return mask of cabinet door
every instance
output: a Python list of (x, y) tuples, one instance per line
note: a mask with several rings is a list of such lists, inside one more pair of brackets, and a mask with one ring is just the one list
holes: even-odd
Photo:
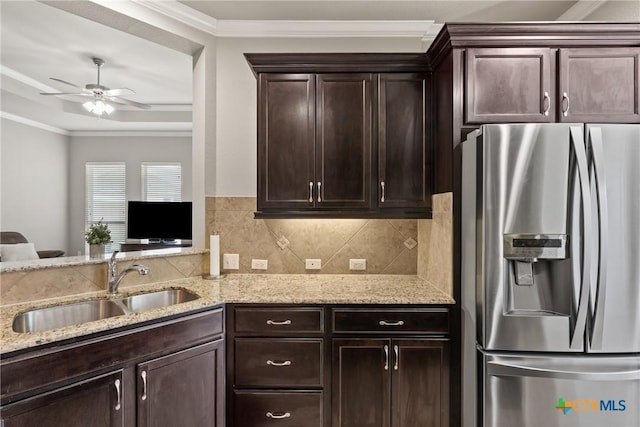
[(449, 425), (449, 367), (448, 342), (441, 340), (418, 339), (408, 340), (394, 340), (392, 342), (393, 361), (392, 372), (392, 427), (444, 427)]
[(206, 344), (137, 365), (137, 378), (138, 426), (171, 427), (179, 426), (220, 427), (224, 426), (224, 398), (223, 379), (224, 375), (223, 352), (223, 339)]
[(589, 122), (640, 123), (640, 48), (577, 48), (573, 49), (560, 49), (559, 64), (560, 120), (566, 122)]
[(322, 74), (316, 76), (316, 182), (317, 208), (371, 208), (371, 126), (373, 87), (371, 74)]
[(430, 206), (430, 163), (427, 126), (428, 103), (430, 82), (427, 74), (414, 74), (399, 73), (395, 74), (380, 74), (379, 79), (378, 143), (379, 156), (378, 161), (378, 207), (418, 208)]
[(120, 427), (124, 425), (124, 410), (122, 404), (122, 396), (123, 385), (122, 370), (105, 375), (93, 378), (42, 394), (7, 406), (2, 409), (2, 419), (0, 424), (5, 427), (57, 427), (61, 426), (70, 427)]
[(332, 427), (389, 427), (390, 419), (390, 340), (382, 339), (333, 339), (332, 403)]
[(273, 208), (283, 208), (296, 209), (313, 207), (315, 197), (312, 193), (314, 186), (314, 131), (315, 97), (313, 76), (308, 74), (261, 74), (259, 78), (258, 137), (258, 210)]
[(555, 83), (552, 77), (552, 57), (551, 50), (547, 48), (486, 48), (484, 49), (468, 49), (467, 54), (465, 110), (467, 123), (540, 122), (553, 122), (555, 118), (554, 102), (553, 97)]

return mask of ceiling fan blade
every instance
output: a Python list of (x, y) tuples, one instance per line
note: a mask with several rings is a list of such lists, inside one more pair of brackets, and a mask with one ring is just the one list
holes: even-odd
[(104, 92), (105, 95), (111, 96), (115, 96), (129, 94), (133, 94), (137, 93), (133, 90), (129, 88), (117, 88), (115, 89), (110, 89)]
[(84, 89), (82, 87), (72, 83), (56, 78), (50, 77), (50, 79), (64, 84), (69, 85), (73, 87), (75, 87), (79, 89)]
[(67, 93), (62, 92), (60, 93), (39, 93), (42, 95), (67, 95), (84, 96), (93, 96), (91, 95), (92, 94), (71, 92)]
[(145, 109), (150, 109), (151, 107), (150, 105), (141, 103), (123, 98), (116, 96), (105, 95), (104, 97), (109, 100), (115, 103), (119, 104), (130, 105), (138, 108)]

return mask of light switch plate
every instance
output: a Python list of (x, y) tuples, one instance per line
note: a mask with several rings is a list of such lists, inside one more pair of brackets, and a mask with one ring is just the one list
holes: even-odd
[(223, 269), (226, 270), (238, 270), (239, 268), (239, 254), (223, 254)]
[(366, 259), (350, 259), (349, 262), (349, 269), (352, 270), (366, 270)]
[(321, 259), (305, 259), (305, 269), (308, 270), (320, 270), (321, 268)]
[(255, 270), (267, 270), (268, 266), (268, 260), (264, 259), (252, 259), (252, 261), (251, 268)]

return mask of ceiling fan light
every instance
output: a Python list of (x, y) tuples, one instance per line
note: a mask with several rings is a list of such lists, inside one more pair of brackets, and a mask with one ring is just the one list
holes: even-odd
[(92, 101), (88, 101), (82, 104), (85, 109), (89, 112), (92, 112), (94, 108), (94, 104)]
[(107, 103), (103, 104), (105, 105), (104, 109), (107, 114), (108, 115), (109, 115), (114, 111), (114, 107), (109, 104), (105, 104)]

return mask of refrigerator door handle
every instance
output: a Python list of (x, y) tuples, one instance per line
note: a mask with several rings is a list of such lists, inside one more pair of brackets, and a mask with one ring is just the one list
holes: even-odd
[(598, 272), (595, 285), (596, 287), (596, 297), (594, 303), (594, 309), (593, 324), (591, 330), (590, 347), (594, 349), (602, 349), (604, 328), (604, 312), (605, 306), (606, 284), (607, 249), (606, 244), (608, 237), (608, 215), (607, 192), (603, 162), (604, 158), (603, 149), (602, 132), (601, 128), (595, 127), (589, 129), (589, 140), (592, 153), (593, 167), (595, 172), (591, 178), (595, 180), (598, 211), (598, 218), (597, 218), (599, 237)]
[(494, 361), (489, 361), (486, 374), (496, 376), (525, 377), (548, 378), (574, 380), (597, 381), (627, 381), (640, 380), (640, 369), (606, 372), (594, 372), (574, 371), (551, 369), (545, 367), (525, 366)]
[[(582, 239), (582, 270), (578, 306), (574, 328), (570, 338), (570, 349), (574, 350), (578, 350), (583, 347), (586, 324), (587, 313), (589, 306), (590, 281), (591, 245), (590, 239)], [(583, 235), (587, 235), (592, 231), (591, 208), (591, 195), (589, 185), (588, 165), (587, 161), (585, 145), (581, 126), (570, 126), (570, 137), (577, 164), (578, 173), (582, 204), (583, 224)]]

